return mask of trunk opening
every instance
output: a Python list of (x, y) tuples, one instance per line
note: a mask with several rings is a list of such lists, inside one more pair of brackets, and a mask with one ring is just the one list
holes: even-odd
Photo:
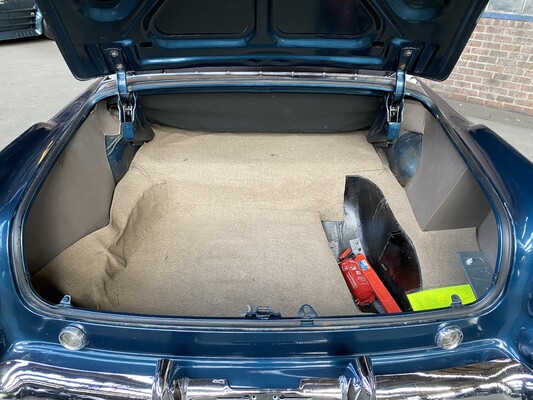
[[(355, 302), (339, 268), (338, 258), (354, 238), (360, 239), (366, 257), (402, 311), (423, 309), (425, 290), (450, 288), (452, 295), (457, 285), (468, 285), (478, 299), (491, 285), (496, 261), (497, 237), (495, 220), (484, 195), (437, 121), (418, 102), (406, 102), (402, 140), (385, 150), (375, 148), (365, 136), (379, 112), (380, 99), (362, 96), (280, 93), (215, 93), (207, 94), (152, 95), (141, 98), (144, 112), (155, 133), (152, 141), (136, 147), (120, 139), (112, 102), (101, 102), (83, 124), (50, 174), (30, 211), (24, 231), (25, 258), (36, 292), (48, 301), (58, 304), (66, 294), (72, 297), (72, 306), (98, 310), (156, 315), (216, 317), (242, 317), (253, 314), (257, 307), (266, 307), (286, 318), (305, 315), (342, 316), (384, 312), (379, 303), (364, 306)], [(420, 292), (423, 300), (407, 297)], [(428, 292), (434, 299), (443, 293)]]

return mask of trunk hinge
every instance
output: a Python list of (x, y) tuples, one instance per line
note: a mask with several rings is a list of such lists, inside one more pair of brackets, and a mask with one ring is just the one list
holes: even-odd
[(151, 128), (146, 122), (140, 110), (140, 107), (137, 102), (137, 94), (129, 90), (128, 86), (126, 69), (121, 49), (116, 48), (112, 48), (107, 50), (108, 57), (114, 67), (116, 74), (117, 102), (120, 124), (120, 135), (129, 142), (140, 143), (148, 141), (152, 139), (154, 134)]
[(369, 141), (378, 145), (387, 146), (395, 141), (399, 136), (403, 113), (406, 78), (406, 70), (409, 63), (414, 57), (413, 56), (418, 49), (413, 47), (401, 48), (398, 65), (396, 72), (396, 79), (394, 92), (389, 93), (386, 97), (380, 113), (369, 132), (368, 137)]

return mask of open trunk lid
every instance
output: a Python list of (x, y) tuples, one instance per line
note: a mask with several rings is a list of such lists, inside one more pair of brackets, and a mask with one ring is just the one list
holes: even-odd
[[(449, 76), (488, 0), (433, 0), (236, 0), (229, 2), (214, 0), (159, 1), (153, 0), (84, 0), (73, 2), (63, 2), (40, 0), (39, 4), (46, 19), (52, 27), (58, 45), (73, 74), (81, 80), (114, 73), (118, 68), (130, 72), (212, 66), (259, 67), (333, 67), (394, 72), (400, 69), (407, 73), (431, 79), (442, 80)], [(408, 48), (408, 58), (401, 57)]]

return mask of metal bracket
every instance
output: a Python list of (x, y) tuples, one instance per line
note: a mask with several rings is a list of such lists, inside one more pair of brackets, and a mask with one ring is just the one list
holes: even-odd
[(67, 294), (68, 295), (64, 295), (64, 296), (60, 302), (59, 305), (62, 307), (71, 307), (72, 305), (71, 300), (72, 302), (71, 296)]
[(309, 305), (307, 304), (303, 304), (297, 314), (298, 319), (299, 318), (303, 318), (310, 319), (316, 318), (319, 316), (318, 315), (314, 309)]
[(361, 254), (365, 256), (366, 258), (361, 242), (359, 238), (355, 238), (351, 240), (349, 240), (350, 247), (353, 254), (357, 256), (357, 255)]
[(494, 272), (487, 262), (483, 253), (481, 252), (458, 252), (457, 255), (461, 264), (463, 267), (468, 280), (475, 294), (476, 298), (480, 298), (486, 294), (493, 282)]

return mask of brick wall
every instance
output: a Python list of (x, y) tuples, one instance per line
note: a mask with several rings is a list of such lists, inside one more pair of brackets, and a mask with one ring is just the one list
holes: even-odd
[(463, 53), (449, 78), (443, 82), (430, 82), (430, 86), (446, 97), (461, 101), (478, 104), (490, 107), (533, 115), (533, 22), (488, 18), (481, 18)]

